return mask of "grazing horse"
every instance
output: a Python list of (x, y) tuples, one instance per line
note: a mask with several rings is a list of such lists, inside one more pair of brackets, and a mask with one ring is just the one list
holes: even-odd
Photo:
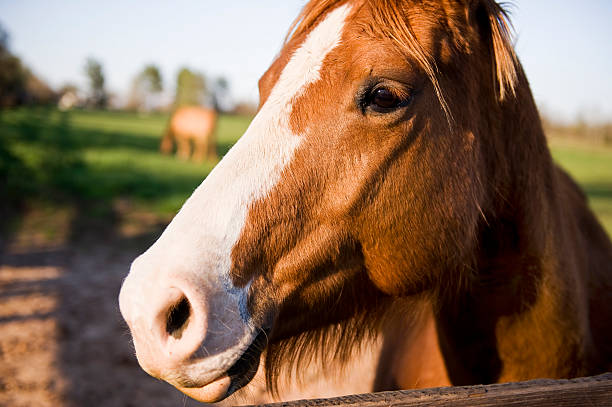
[(612, 363), (612, 244), (587, 205), (581, 189), (552, 162), (528, 82), (509, 41), (509, 24), (502, 8), (493, 0), (312, 0), (303, 10), (279, 55), (260, 81), (260, 109), (245, 134), (195, 191), (155, 244), (134, 261), (119, 296), (121, 312), (130, 327), (139, 364), (149, 373), (202, 401), (219, 401), (249, 382), (257, 369), (262, 351), (268, 384), (273, 387), (283, 372), (301, 370), (301, 364), (316, 355), (346, 362), (363, 341), (382, 332), (383, 338), (374, 390), (514, 381), (541, 377), (566, 378), (608, 371)]
[[(165, 154), (170, 154), (173, 149), (173, 143), (176, 143), (177, 149), (177, 157), (187, 160), (191, 158), (197, 162), (201, 162), (205, 159), (217, 160), (214, 132), (217, 119), (217, 114), (215, 110), (207, 108), (195, 106), (179, 107), (173, 114), (172, 114), (160, 145), (160, 151)], [(192, 153), (192, 143), (193, 145), (193, 156)]]

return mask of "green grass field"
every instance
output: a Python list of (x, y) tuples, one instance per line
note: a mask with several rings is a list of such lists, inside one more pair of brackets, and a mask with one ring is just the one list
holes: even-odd
[[(89, 208), (91, 216), (103, 216), (114, 200), (127, 198), (141, 209), (168, 217), (178, 210), (183, 202), (210, 171), (214, 163), (197, 164), (181, 161), (172, 156), (160, 155), (158, 145), (167, 120), (164, 114), (140, 115), (131, 113), (75, 111), (70, 112), (42, 109), (0, 110), (0, 192), (5, 200), (40, 201), (57, 205), (79, 203)], [(587, 193), (592, 207), (612, 235), (612, 149), (554, 140), (551, 144), (554, 158), (575, 177)], [(250, 117), (222, 116), (218, 128), (218, 152), (222, 157), (247, 128)]]
[[(160, 154), (158, 149), (160, 138), (167, 121), (167, 115), (141, 115), (128, 113), (75, 111), (71, 112), (37, 109), (24, 109), (15, 111), (0, 111), (0, 162), (0, 186), (4, 171), (8, 190), (14, 195), (54, 202), (68, 202), (76, 200), (105, 203), (118, 198), (128, 198), (144, 208), (160, 214), (174, 213), (211, 170), (215, 163), (196, 164)], [(222, 116), (218, 126), (218, 153), (224, 155), (249, 125), (250, 118), (230, 116)]]
[(595, 212), (611, 237), (612, 235), (612, 146), (595, 145), (573, 140), (554, 138), (549, 143), (554, 160), (568, 171), (581, 186), (588, 197), (590, 206)]

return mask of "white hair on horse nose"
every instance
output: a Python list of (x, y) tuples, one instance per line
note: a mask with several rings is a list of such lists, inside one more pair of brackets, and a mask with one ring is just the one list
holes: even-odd
[[(130, 325), (135, 342), (140, 341), (138, 348), (148, 350), (141, 352), (152, 371), (159, 372), (159, 376), (170, 381), (179, 372), (204, 386), (226, 371), (250, 346), (258, 332), (246, 308), (247, 287), (235, 288), (229, 275), (232, 264), (232, 251), (246, 224), (249, 206), (255, 201), (266, 197), (271, 189), (279, 182), (283, 171), (292, 159), (303, 138), (301, 134), (294, 134), (289, 123), (294, 101), (313, 83), (319, 80), (324, 61), (329, 52), (340, 44), (345, 20), (350, 11), (350, 6), (343, 5), (330, 12), (309, 34), (287, 63), (266, 101), (243, 136), (191, 196), (155, 244), (135, 262), (120, 295), (121, 311)], [(177, 285), (181, 287), (158, 304), (164, 318), (156, 318), (150, 305), (155, 303), (154, 296)], [(164, 340), (161, 345), (153, 341), (149, 331), (160, 331)], [(163, 326), (150, 327), (137, 321), (162, 321)], [(215, 351), (203, 356), (191, 347), (197, 341), (201, 350)], [(196, 327), (206, 331), (197, 333), (191, 325), (193, 321), (204, 321)], [(173, 366), (177, 371), (164, 370), (160, 366)], [(168, 355), (158, 351), (163, 348)]]
[(350, 11), (349, 5), (343, 5), (332, 11), (307, 37), (303, 43), (294, 53), (284, 68), (270, 95), (245, 133), (189, 199), (168, 228), (167, 233), (179, 233), (183, 235), (176, 241), (183, 242), (188, 239), (199, 242), (204, 237), (207, 241), (214, 240), (215, 256), (222, 263), (223, 273), (229, 275), (231, 250), (238, 239), (246, 221), (248, 208), (252, 202), (265, 197), (278, 182), (283, 170), (291, 160), (303, 137), (293, 132), (289, 124), (293, 103), (305, 90), (310, 85), (318, 80), (323, 63), (329, 52), (340, 44), (345, 19)]

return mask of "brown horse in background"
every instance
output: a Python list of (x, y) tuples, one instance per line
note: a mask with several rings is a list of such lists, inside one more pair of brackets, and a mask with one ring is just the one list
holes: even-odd
[(493, 0), (313, 0), (304, 8), (279, 55), (260, 81), (260, 109), (247, 131), (187, 201), (156, 243), (134, 261), (120, 293), (120, 309), (131, 330), (139, 363), (149, 374), (167, 381), (189, 395), (202, 401), (218, 401), (251, 381), (263, 352), (270, 389), (283, 372), (300, 371), (312, 359), (349, 361), (363, 341), (382, 333), (384, 338), (374, 390), (516, 381), (537, 378), (564, 378), (601, 373), (612, 368), (612, 243), (590, 210), (581, 189), (552, 161), (529, 85), (509, 40), (507, 15)]
[(170, 118), (165, 132), (162, 138), (160, 146), (160, 151), (165, 154), (169, 154), (173, 151), (174, 143), (176, 143), (176, 153), (178, 157), (186, 160), (191, 159), (196, 162), (201, 162), (206, 159), (217, 160), (215, 136), (215, 130), (217, 119), (217, 112), (213, 109), (196, 106), (180, 107), (174, 111)]

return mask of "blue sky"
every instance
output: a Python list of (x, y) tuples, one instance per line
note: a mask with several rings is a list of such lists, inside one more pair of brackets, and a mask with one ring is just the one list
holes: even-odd
[[(126, 93), (133, 77), (145, 64), (153, 62), (160, 66), (166, 85), (172, 86), (178, 69), (182, 66), (188, 66), (214, 76), (222, 75), (228, 78), (235, 98), (257, 100), (257, 81), (279, 50), (286, 31), (305, 1), (300, 0), (239, 0), (235, 1), (183, 0), (172, 1), (118, 0), (95, 1), (0, 0), (0, 22), (11, 35), (11, 48), (38, 74), (55, 87), (69, 81), (85, 86), (83, 71), (84, 60), (91, 55), (103, 63), (109, 89), (121, 95)], [(515, 0), (511, 9), (516, 32), (516, 48), (531, 84), (536, 99), (544, 110), (560, 118), (571, 120), (580, 114), (595, 120), (612, 120), (612, 1), (608, 0)]]

